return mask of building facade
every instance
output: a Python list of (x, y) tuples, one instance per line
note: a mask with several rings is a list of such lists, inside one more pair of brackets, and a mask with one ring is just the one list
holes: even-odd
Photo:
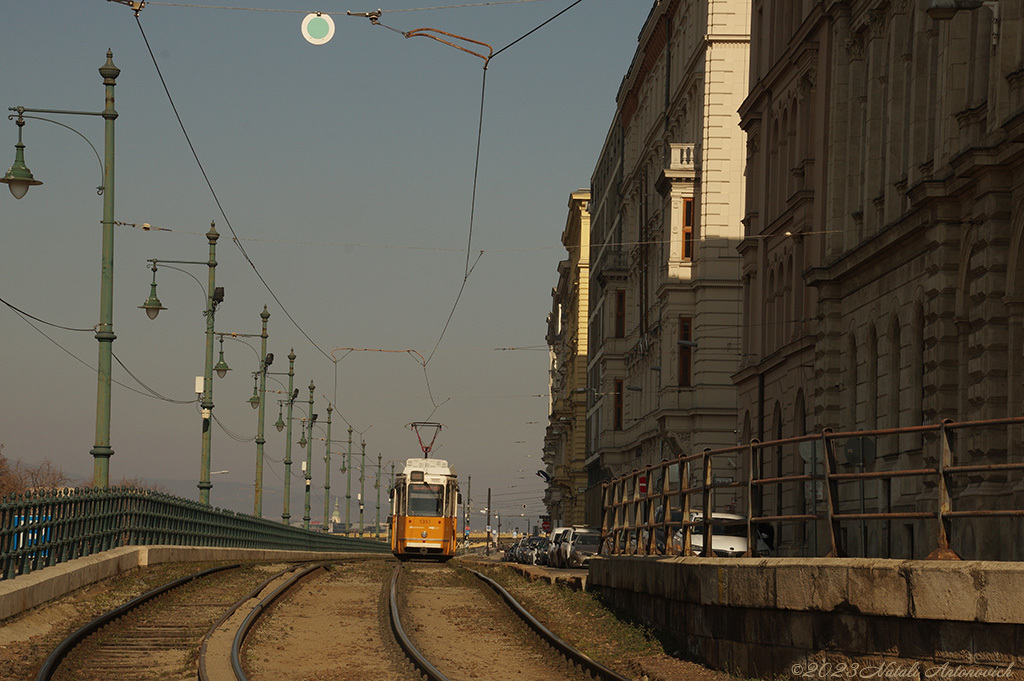
[(552, 309), (548, 317), (547, 343), (549, 350), (549, 422), (547, 426), (543, 454), (548, 483), (543, 500), (552, 526), (583, 524), (586, 481), (584, 466), (586, 455), (586, 379), (588, 336), (590, 232), (589, 191), (582, 189), (570, 195), (568, 214), (561, 238), (569, 257), (558, 264), (559, 280), (552, 292)]
[[(949, 420), (966, 421), (1019, 415), (1024, 404), (1024, 108), (1024, 5), (1015, 1), (958, 13), (944, 20), (929, 12), (930, 0), (752, 0), (750, 90), (739, 111), (747, 137), (745, 237), (741, 245), (744, 325), (738, 373), (740, 440), (773, 440), (832, 428), (841, 431), (899, 428)], [(873, 437), (840, 462), (848, 469), (885, 470), (935, 465), (920, 435)], [(925, 521), (871, 522), (849, 536), (850, 549), (863, 556), (921, 558)], [(934, 494), (917, 479), (905, 478), (845, 492), (849, 507), (910, 513), (934, 509)], [(956, 490), (958, 509), (1022, 507), (1024, 492), (1019, 478), (979, 474)], [(965, 521), (953, 550), (979, 558), (1024, 559), (1020, 541), (1008, 541), (991, 521)], [(1022, 443), (995, 431), (958, 444), (958, 454), (977, 464), (1006, 462), (1021, 452)], [(754, 500), (755, 512), (767, 515), (813, 511), (818, 500), (813, 489), (766, 487)], [(779, 449), (752, 463), (755, 477), (800, 473), (820, 464), (817, 453)], [(778, 533), (780, 552), (793, 555), (815, 554), (818, 536), (784, 524)]]
[(591, 215), (590, 340), (586, 390), (586, 503), (588, 524), (600, 523), (601, 481), (619, 473), (680, 454), (736, 444), (736, 393), (731, 378), (739, 366), (741, 293), (738, 245), (742, 236), (743, 165), (745, 138), (736, 113), (747, 89), (750, 2), (746, 0), (655, 1), (638, 40), (638, 49), (617, 93), (617, 109), (591, 180)]

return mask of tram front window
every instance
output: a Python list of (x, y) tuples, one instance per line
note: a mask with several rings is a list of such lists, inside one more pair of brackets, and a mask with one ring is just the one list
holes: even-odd
[(443, 507), (444, 489), (443, 485), (417, 484), (410, 484), (409, 488), (408, 501), (408, 516), (423, 516), (438, 517), (442, 516)]

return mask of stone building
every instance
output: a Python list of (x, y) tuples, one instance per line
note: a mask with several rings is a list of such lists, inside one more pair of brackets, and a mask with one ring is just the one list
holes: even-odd
[[(773, 440), (832, 428), (838, 431), (882, 429), (1020, 415), (1024, 401), (1024, 262), (1021, 257), (1024, 220), (1024, 3), (1001, 2), (941, 18), (937, 0), (752, 0), (749, 94), (739, 110), (747, 141), (745, 237), (741, 245), (744, 329), (738, 374), (741, 440)], [(850, 551), (860, 555), (920, 558), (928, 552), (930, 527), (923, 521), (907, 520), (848, 527)], [(935, 446), (919, 435), (869, 437), (844, 463), (869, 470), (933, 466)], [(846, 504), (872, 510), (915, 512), (935, 509), (935, 492), (919, 479), (899, 478), (846, 491)], [(955, 490), (958, 509), (1023, 507), (1024, 486), (1004, 476), (976, 475)], [(1024, 558), (1020, 541), (1007, 541), (991, 521), (959, 521), (953, 549), (974, 558)], [(819, 498), (807, 485), (764, 487), (754, 506), (765, 515), (814, 511)], [(974, 463), (1003, 463), (1022, 446), (995, 430), (964, 437), (956, 452)], [(799, 473), (819, 464), (816, 452), (777, 448), (755, 462), (755, 476)], [(778, 535), (783, 554), (820, 554), (816, 533), (783, 524)]]
[(586, 425), (585, 398), (588, 337), (589, 263), (590, 218), (587, 208), (590, 198), (590, 191), (581, 189), (570, 196), (566, 223), (562, 235), (562, 243), (568, 252), (568, 258), (558, 263), (559, 280), (552, 292), (552, 310), (548, 317), (547, 342), (550, 356), (549, 377), (549, 418), (543, 450), (543, 460), (549, 478), (544, 500), (552, 526), (580, 524), (584, 523), (584, 494), (586, 487), (584, 464), (586, 453)]
[(739, 364), (741, 293), (738, 245), (742, 236), (743, 165), (745, 138), (736, 113), (747, 90), (749, 0), (656, 0), (638, 39), (638, 48), (618, 91), (616, 112), (592, 177), (591, 217), (590, 338), (587, 387), (580, 394), (587, 412), (587, 522), (599, 524), (601, 482), (608, 477), (670, 456), (736, 444), (736, 393), (731, 379)]

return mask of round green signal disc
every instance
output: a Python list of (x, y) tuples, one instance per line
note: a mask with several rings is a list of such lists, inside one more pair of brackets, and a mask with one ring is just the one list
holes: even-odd
[(332, 18), (328, 14), (314, 13), (309, 13), (302, 21), (301, 29), (303, 37), (310, 43), (314, 45), (322, 45), (328, 42), (332, 39), (335, 32), (335, 26)]

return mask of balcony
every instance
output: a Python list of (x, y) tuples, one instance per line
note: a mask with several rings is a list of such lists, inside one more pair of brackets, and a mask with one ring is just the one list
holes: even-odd
[(676, 172), (683, 172), (687, 171), (694, 172), (699, 170), (699, 155), (697, 145), (693, 144), (667, 143), (665, 151), (666, 156), (665, 162), (666, 170)]

